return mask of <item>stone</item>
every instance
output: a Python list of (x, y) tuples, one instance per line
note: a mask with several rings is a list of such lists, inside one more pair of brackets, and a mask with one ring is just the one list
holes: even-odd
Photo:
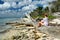
[(60, 19), (56, 18), (56, 19), (51, 20), (53, 21), (49, 21), (49, 26), (60, 26)]
[(53, 13), (53, 15), (58, 17), (59, 15), (60, 17), (60, 12), (55, 12), (57, 13)]
[(60, 27), (56, 26), (58, 27), (55, 26), (51, 26), (53, 27), (40, 27), (40, 31), (49, 35), (56, 38), (60, 38)]

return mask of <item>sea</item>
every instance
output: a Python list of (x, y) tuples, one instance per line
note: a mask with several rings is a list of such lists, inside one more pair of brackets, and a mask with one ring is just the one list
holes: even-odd
[(0, 19), (0, 40), (1, 40), (2, 36), (4, 36), (4, 34), (5, 34), (7, 30), (10, 30), (8, 29), (13, 27), (5, 24), (9, 22), (17, 21), (21, 19), (21, 17), (10, 17), (12, 18), (6, 17), (8, 18), (3, 17), (1, 18)]
[(10, 26), (6, 25), (6, 23), (18, 20), (21, 18), (18, 17), (16, 18), (0, 18), (0, 33), (5, 30), (6, 30), (12, 26)]

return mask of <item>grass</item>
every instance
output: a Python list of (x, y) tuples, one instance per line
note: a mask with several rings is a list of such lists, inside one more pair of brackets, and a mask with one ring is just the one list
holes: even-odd
[(56, 18), (56, 16), (50, 15), (48, 15), (48, 19), (50, 20)]

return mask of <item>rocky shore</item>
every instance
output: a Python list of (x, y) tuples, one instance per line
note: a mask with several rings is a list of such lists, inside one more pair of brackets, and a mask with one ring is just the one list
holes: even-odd
[[(39, 28), (40, 29), (35, 32), (35, 27), (32, 24), (31, 21), (30, 22), (28, 22), (25, 19), (24, 22), (22, 22), (23, 20), (21, 22), (10, 22), (10, 23), (6, 23), (6, 25), (8, 25), (11, 26), (12, 28), (9, 29), (4, 33), (3, 36), (1, 37), (1, 40), (60, 40), (59, 38), (57, 38), (60, 35), (58, 34), (58, 36), (56, 36), (56, 38), (54, 36), (51, 36), (51, 34), (54, 35), (54, 33), (51, 30), (48, 30), (48, 29), (51, 29), (51, 27), (49, 28), (49, 26), (48, 27), (41, 27)], [(52, 33), (49, 35), (49, 32), (52, 32)], [(54, 31), (55, 29), (52, 30)], [(48, 31), (50, 31), (48, 32)], [(53, 27), (54, 28), (54, 27)], [(60, 29), (59, 30), (60, 30)], [(48, 30), (48, 31), (47, 30)], [(57, 32), (56, 32), (57, 33)], [(59, 32), (58, 33), (59, 33)], [(57, 34), (56, 35), (57, 35)]]
[(1, 40), (36, 40), (34, 39), (39, 40), (51, 40), (52, 38), (48, 35), (39, 31), (36, 32), (36, 37), (34, 31), (35, 29), (32, 27), (19, 27), (17, 28), (13, 28), (8, 31), (4, 34), (4, 37), (3, 35)]

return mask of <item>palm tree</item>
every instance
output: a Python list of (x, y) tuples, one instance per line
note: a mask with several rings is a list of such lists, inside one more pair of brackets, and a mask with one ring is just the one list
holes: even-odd
[(40, 15), (42, 14), (42, 7), (38, 7), (37, 9), (30, 13), (30, 16), (34, 18), (36, 18)]

